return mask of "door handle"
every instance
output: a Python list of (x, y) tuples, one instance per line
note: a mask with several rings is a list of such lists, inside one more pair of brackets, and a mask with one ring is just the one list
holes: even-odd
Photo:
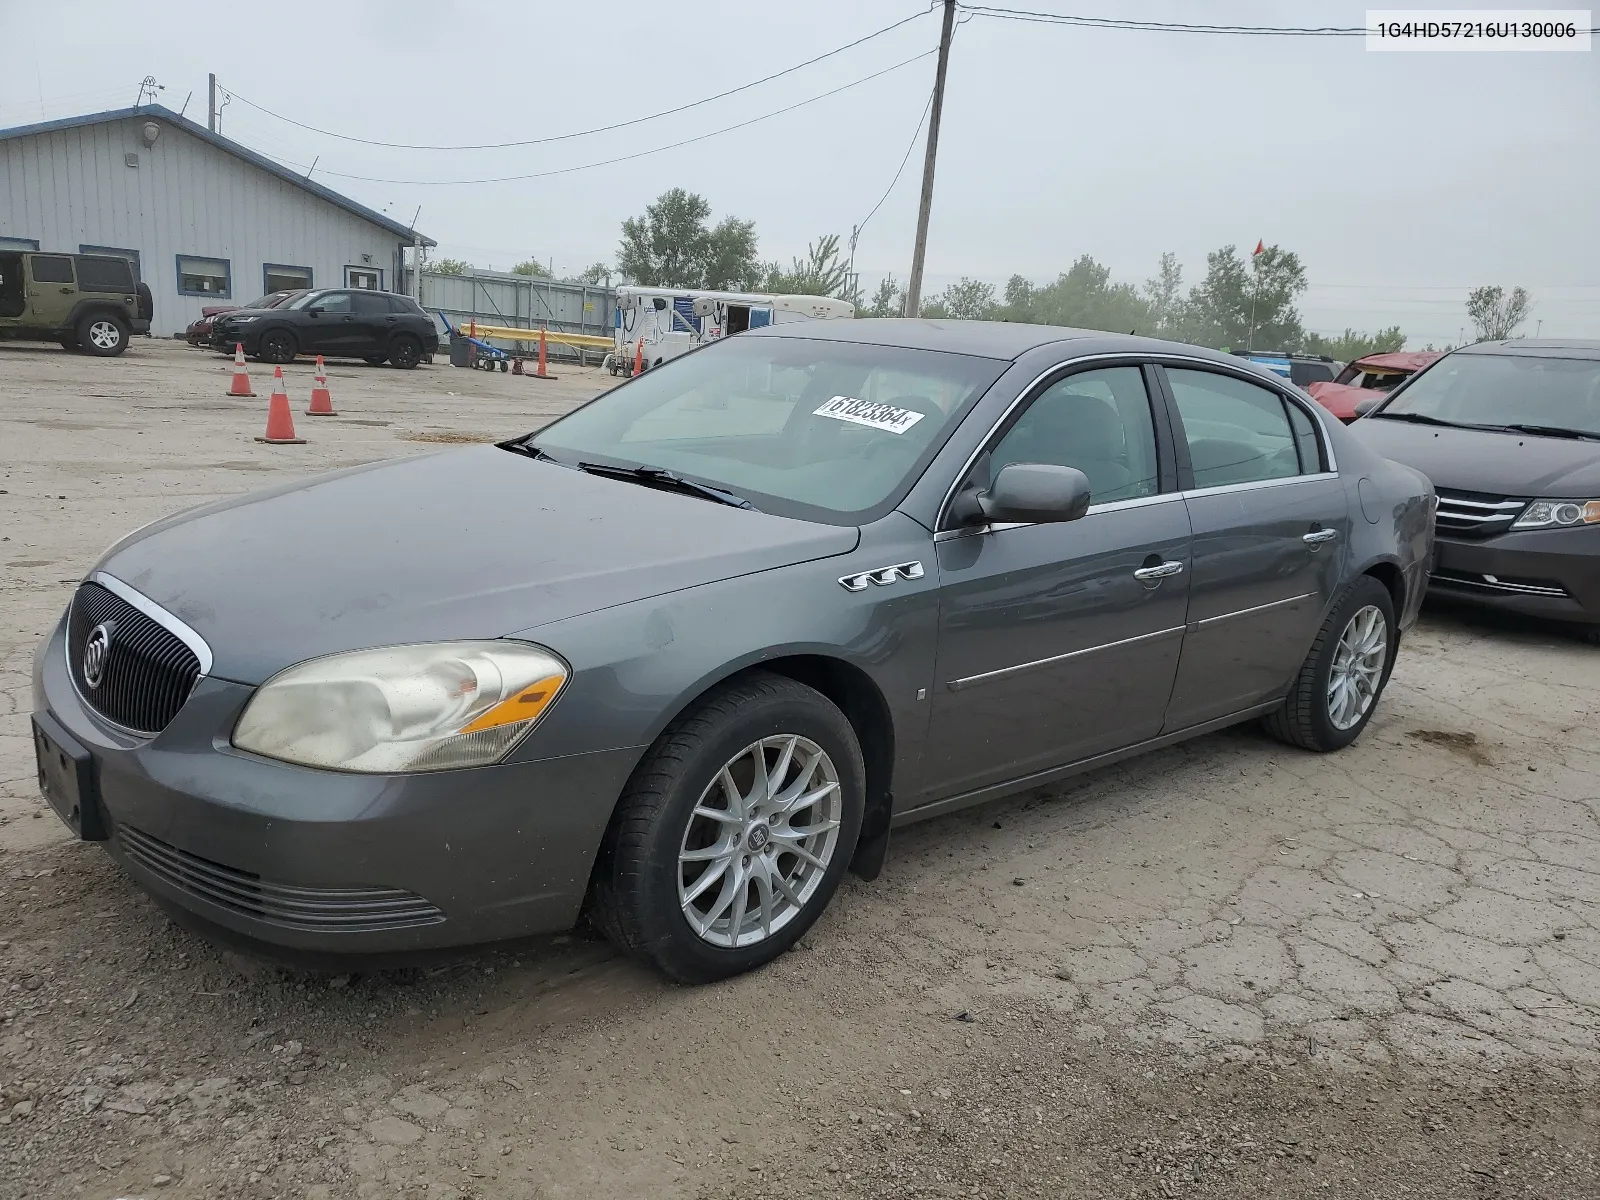
[(1184, 562), (1173, 560), (1168, 560), (1154, 566), (1138, 568), (1133, 571), (1134, 577), (1142, 582), (1152, 582), (1183, 573), (1184, 567)]
[(1302, 540), (1314, 549), (1320, 545), (1338, 538), (1338, 532), (1333, 529), (1318, 529), (1303, 535)]
[(71, 294), (74, 289), (69, 286), (63, 286), (59, 288), (60, 294)]

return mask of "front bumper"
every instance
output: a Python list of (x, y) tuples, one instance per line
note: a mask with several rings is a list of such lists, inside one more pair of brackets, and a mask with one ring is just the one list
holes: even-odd
[(1430, 584), (1430, 592), (1531, 616), (1600, 626), (1600, 525), (1577, 528), (1510, 532), (1482, 540), (1436, 536), (1437, 556)]
[(249, 324), (236, 330), (220, 329), (213, 325), (209, 336), (211, 347), (219, 352), (232, 353), (236, 344), (242, 345), (246, 354), (254, 355), (258, 347), (258, 340)]
[(596, 851), (637, 752), (616, 750), (476, 769), (401, 776), (372, 776), (313, 770), (241, 753), (228, 744), (231, 731), (253, 687), (204, 677), (170, 726), (150, 740), (110, 726), (82, 702), (66, 669), (63, 621), (37, 657), (34, 678), (34, 709), (46, 712), (92, 756), (109, 852), (136, 883), (162, 901), (247, 940), (315, 954), (386, 954), (486, 942), (569, 929), (578, 917)]

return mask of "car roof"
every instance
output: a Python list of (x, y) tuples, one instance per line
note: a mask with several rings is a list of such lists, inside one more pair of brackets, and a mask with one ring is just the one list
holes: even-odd
[(1105, 353), (1175, 354), (1205, 358), (1231, 366), (1243, 365), (1238, 357), (1210, 349), (1134, 335), (1063, 327), (991, 321), (908, 318), (860, 318), (781, 323), (742, 332), (739, 337), (787, 337), (950, 352), (1010, 361), (1037, 347), (1075, 341), (1074, 351), (1082, 354)]
[(1372, 354), (1357, 359), (1350, 365), (1362, 368), (1372, 368), (1379, 371), (1414, 372), (1422, 369), (1444, 355), (1442, 351), (1399, 351)]
[(1535, 339), (1519, 338), (1499, 341), (1482, 342), (1462, 347), (1454, 353), (1459, 354), (1513, 355), (1522, 356), (1591, 359), (1600, 360), (1600, 339)]

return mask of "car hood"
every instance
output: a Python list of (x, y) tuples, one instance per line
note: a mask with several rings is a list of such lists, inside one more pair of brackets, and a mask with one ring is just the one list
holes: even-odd
[(1383, 392), (1324, 381), (1310, 383), (1305, 390), (1326, 409), (1342, 421), (1349, 422), (1354, 419), (1356, 406), (1362, 401), (1370, 398), (1381, 399)]
[(1428, 426), (1369, 416), (1353, 423), (1348, 430), (1379, 455), (1416, 467), (1429, 477), (1436, 488), (1523, 497), (1600, 498), (1600, 443), (1522, 434)]
[(860, 531), (782, 518), (579, 472), (489, 446), (355, 467), (203, 507), (154, 523), (112, 548), (99, 566), (185, 621), (206, 639), (214, 654), (213, 676), (254, 684), (301, 660), (346, 650), (421, 641), (499, 637), (570, 616), (719, 580), (851, 551)]

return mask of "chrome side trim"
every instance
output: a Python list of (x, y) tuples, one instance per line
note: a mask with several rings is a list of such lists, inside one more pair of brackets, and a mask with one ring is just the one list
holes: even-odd
[(1276, 601), (1210, 617), (1191, 623), (1190, 628), (1200, 628), (1283, 606), (1314, 598), (1318, 594), (1313, 592), (1302, 594)]
[(102, 571), (93, 571), (86, 581), (95, 583), (111, 592), (178, 637), (197, 656), (200, 677), (209, 676), (213, 663), (213, 655), (207, 643), (200, 634), (181, 620), (124, 582)]
[(946, 686), (952, 691), (958, 691), (971, 686), (1037, 669), (1111, 649), (1184, 633), (1185, 626), (1178, 626), (1049, 657), (949, 681)]
[[(1183, 493), (1169, 492), (1100, 504), (1091, 504), (1080, 521), (1097, 514), (1179, 501)], [(1038, 523), (1020, 522), (998, 522), (943, 531), (934, 535), (934, 541), (939, 542), (975, 534), (999, 532), (1011, 529), (1030, 527)]]
[[(1057, 363), (1039, 374), (1023, 388), (985, 434), (950, 484), (936, 514), (934, 525), (936, 540), (954, 494), (999, 427), (1004, 424), (1018, 405), (1031, 398), (1034, 389), (1047, 377), (1065, 368), (1095, 362), (1125, 363), (1136, 366), (1157, 365), (1168, 362), (1191, 363), (1258, 385), (1266, 386), (1310, 415), (1321, 435), (1321, 445), (1327, 456), (1328, 470), (1314, 475), (1298, 476), (1290, 481), (1338, 477), (1338, 465), (1327, 419), (1332, 416), (1319, 404), (1309, 403), (1260, 374), (1208, 358), (1150, 350), (1139, 350), (1080, 355)], [(964, 533), (969, 531), (953, 530), (943, 532)], [(1205, 489), (1208, 493), (1222, 489)], [(1160, 397), (1149, 397), (1153, 403)]]
[(1237, 492), (1257, 490), (1275, 487), (1330, 480), (1339, 478), (1336, 472), (1320, 472), (1313, 474), (1291, 476), (1209, 487), (1192, 489), (1179, 493), (1185, 499)]

